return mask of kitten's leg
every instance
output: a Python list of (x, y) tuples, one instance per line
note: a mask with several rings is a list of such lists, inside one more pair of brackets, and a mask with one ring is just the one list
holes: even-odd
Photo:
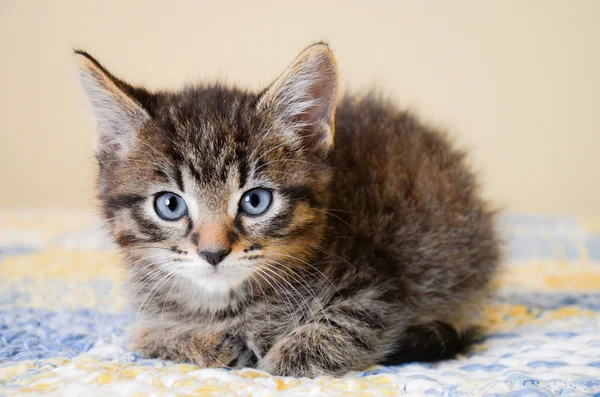
[(232, 334), (221, 333), (205, 334), (190, 332), (179, 333), (175, 330), (168, 330), (159, 329), (155, 330), (147, 330), (138, 334), (135, 342), (138, 351), (147, 357), (191, 363), (204, 367), (241, 367), (256, 364), (256, 357), (239, 336)]
[(346, 306), (346, 307), (327, 310), (327, 317), (304, 324), (277, 342), (258, 363), (259, 368), (276, 375), (289, 376), (304, 376), (313, 377), (326, 374), (340, 375), (352, 370), (360, 370), (383, 359), (390, 350), (386, 347), (391, 345), (385, 332), (385, 326), (377, 314), (369, 310)]
[(472, 341), (475, 334), (469, 332), (460, 336), (449, 324), (433, 323), (407, 327), (402, 331), (396, 328), (386, 328), (376, 315), (370, 314), (365, 310), (355, 308), (345, 308), (346, 317), (340, 317), (338, 312), (327, 320), (309, 323), (302, 326), (276, 343), (258, 363), (258, 367), (273, 374), (288, 376), (305, 376), (312, 377), (325, 374), (340, 375), (352, 370), (361, 370), (373, 364), (396, 365), (402, 363), (417, 361), (434, 361), (452, 357), (464, 351)]
[(476, 328), (470, 329), (459, 334), (453, 327), (447, 324), (439, 322), (419, 325), (409, 327), (403, 332), (402, 336), (396, 343), (394, 350), (384, 360), (380, 362), (383, 365), (397, 365), (410, 362), (428, 362), (452, 358), (458, 354), (465, 353), (473, 342), (479, 337), (479, 333)]

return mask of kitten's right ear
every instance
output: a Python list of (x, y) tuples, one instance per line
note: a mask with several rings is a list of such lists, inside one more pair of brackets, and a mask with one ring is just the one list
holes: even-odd
[(262, 93), (257, 105), (258, 109), (269, 112), (273, 117), (287, 126), (286, 131), (290, 139), (299, 140), (304, 147), (310, 150), (329, 151), (332, 147), (334, 139), (334, 124), (337, 93), (337, 68), (335, 59), (327, 44), (323, 43), (318, 43), (310, 46), (300, 53), (292, 63), (276, 81)]
[(74, 50), (78, 62), (79, 76), (83, 87), (90, 102), (96, 121), (96, 128), (95, 151), (99, 157), (120, 158), (127, 154), (135, 144), (137, 137), (137, 132), (150, 118), (148, 112), (131, 95), (133, 88), (110, 74), (102, 65), (86, 52), (81, 50)]

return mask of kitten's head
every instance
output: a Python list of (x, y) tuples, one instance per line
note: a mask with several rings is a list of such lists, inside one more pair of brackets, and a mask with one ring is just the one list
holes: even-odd
[(95, 149), (99, 164), (99, 195), (111, 234), (138, 271), (149, 271), (157, 267), (165, 273), (182, 276), (207, 291), (228, 291), (248, 280), (266, 278), (268, 273), (286, 271), (286, 267), (304, 265), (318, 248), (324, 234), (325, 212), (329, 199), (328, 187), (331, 171), (327, 165), (328, 154), (333, 144), (337, 73), (333, 55), (325, 44), (316, 44), (303, 51), (277, 80), (262, 93), (256, 94), (214, 84), (189, 87), (177, 92), (152, 92), (130, 85), (115, 77), (84, 51), (77, 51), (81, 81), (92, 106), (97, 126)]

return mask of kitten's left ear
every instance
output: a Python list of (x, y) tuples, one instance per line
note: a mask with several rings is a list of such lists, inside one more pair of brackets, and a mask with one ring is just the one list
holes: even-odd
[(140, 98), (150, 95), (142, 89), (135, 88), (116, 78), (88, 53), (80, 50), (74, 50), (78, 63), (80, 80), (92, 107), (95, 116), (97, 130), (95, 144), (95, 148), (98, 158), (119, 159), (128, 153), (137, 142), (139, 130), (151, 117), (141, 104)]
[(287, 69), (261, 96), (258, 103), (259, 110), (267, 111), (277, 120), (283, 123), (287, 131), (291, 133), (293, 138), (299, 138), (306, 149), (327, 150), (332, 147), (334, 135), (334, 121), (337, 92), (337, 68), (335, 58), (326, 44), (318, 43), (307, 48), (299, 55)]

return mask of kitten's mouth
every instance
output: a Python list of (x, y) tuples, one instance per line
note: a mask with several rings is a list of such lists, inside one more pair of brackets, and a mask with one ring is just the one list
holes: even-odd
[(198, 259), (199, 260), (189, 261), (183, 266), (179, 266), (175, 271), (193, 283), (201, 289), (211, 292), (223, 292), (228, 291), (237, 287), (249, 277), (252, 271), (252, 267), (245, 264), (225, 260), (217, 265), (212, 265), (202, 260)]

